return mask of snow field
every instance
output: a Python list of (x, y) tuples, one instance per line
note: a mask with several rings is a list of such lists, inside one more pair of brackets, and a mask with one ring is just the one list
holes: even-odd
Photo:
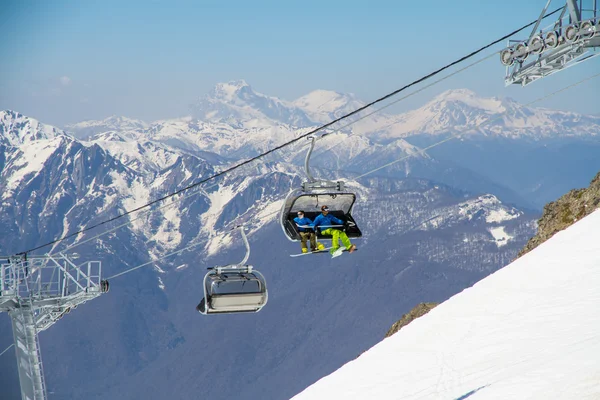
[(600, 271), (600, 209), (566, 230), (560, 232), (539, 247), (445, 302), (330, 375), (323, 378), (296, 396), (295, 400), (320, 399), (464, 399), (474, 400), (523, 399), (533, 400), (561, 399), (600, 399)]

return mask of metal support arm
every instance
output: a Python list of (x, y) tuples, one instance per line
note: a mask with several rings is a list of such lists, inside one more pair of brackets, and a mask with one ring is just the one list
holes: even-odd
[(250, 254), (250, 248), (248, 240), (244, 230), (244, 226), (240, 226), (240, 230), (246, 249), (246, 253), (244, 258), (240, 263), (240, 265), (245, 265), (249, 258)]
[(314, 177), (310, 174), (309, 166), (310, 160), (311, 155), (315, 145), (315, 136), (308, 137), (311, 141), (310, 147), (306, 156), (305, 161), (305, 171), (309, 182), (315, 182), (315, 181)]

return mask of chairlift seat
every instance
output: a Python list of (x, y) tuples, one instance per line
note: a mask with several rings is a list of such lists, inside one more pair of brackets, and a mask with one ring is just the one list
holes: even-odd
[[(351, 193), (330, 192), (312, 193), (306, 193), (299, 190), (293, 190), (288, 196), (283, 206), (281, 213), (281, 225), (288, 239), (292, 241), (301, 241), (299, 228), (293, 219), (297, 217), (297, 212), (301, 210), (304, 211), (306, 217), (314, 221), (317, 216), (321, 214), (321, 205), (327, 205), (330, 209), (329, 213), (339, 219), (346, 222), (352, 222), (351, 226), (346, 227), (345, 231), (349, 238), (358, 238), (362, 237), (362, 233), (356, 222), (351, 214), (356, 198), (355, 194)], [(329, 235), (323, 235), (320, 229), (316, 229), (317, 239), (328, 240), (333, 238)], [(344, 229), (343, 226), (335, 229)]]
[(238, 266), (217, 267), (212, 269), (205, 275), (204, 282), (204, 297), (196, 309), (203, 314), (220, 313), (259, 312), (267, 302), (268, 297), (265, 278), (260, 272), (247, 265), (236, 265)]
[(257, 312), (264, 304), (266, 299), (266, 295), (261, 293), (250, 293), (246, 294), (237, 294), (217, 295), (213, 295), (210, 300), (210, 306), (211, 312)]

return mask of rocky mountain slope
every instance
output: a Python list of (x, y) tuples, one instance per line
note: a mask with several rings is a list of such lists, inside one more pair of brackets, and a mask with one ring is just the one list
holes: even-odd
[(384, 337), (386, 338), (391, 336), (397, 332), (405, 326), (409, 324), (416, 319), (428, 313), (432, 309), (436, 307), (439, 303), (420, 303), (412, 309), (407, 313), (402, 316), (401, 319), (394, 323), (390, 328)]
[(519, 257), (527, 253), (541, 244), (558, 232), (565, 229), (577, 221), (590, 214), (600, 207), (600, 171), (594, 178), (587, 188), (574, 189), (559, 198), (555, 201), (548, 203), (544, 208), (543, 214), (538, 223), (538, 227), (536, 235), (529, 240), (524, 248), (518, 253)]

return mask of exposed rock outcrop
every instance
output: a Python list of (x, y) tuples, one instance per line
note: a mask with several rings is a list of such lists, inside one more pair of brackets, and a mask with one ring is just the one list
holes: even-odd
[(518, 257), (522, 256), (550, 238), (556, 233), (568, 227), (577, 221), (591, 213), (600, 207), (600, 173), (598, 173), (591, 182), (590, 186), (587, 188), (572, 190), (561, 197), (556, 201), (548, 203), (544, 208), (542, 217), (538, 221), (538, 231), (536, 235), (530, 239), (524, 248), (519, 252)]
[(393, 324), (384, 337), (387, 338), (391, 336), (398, 331), (403, 327), (407, 325), (414, 320), (428, 313), (432, 309), (440, 303), (420, 303), (411, 310), (406, 314), (404, 314), (400, 320)]

